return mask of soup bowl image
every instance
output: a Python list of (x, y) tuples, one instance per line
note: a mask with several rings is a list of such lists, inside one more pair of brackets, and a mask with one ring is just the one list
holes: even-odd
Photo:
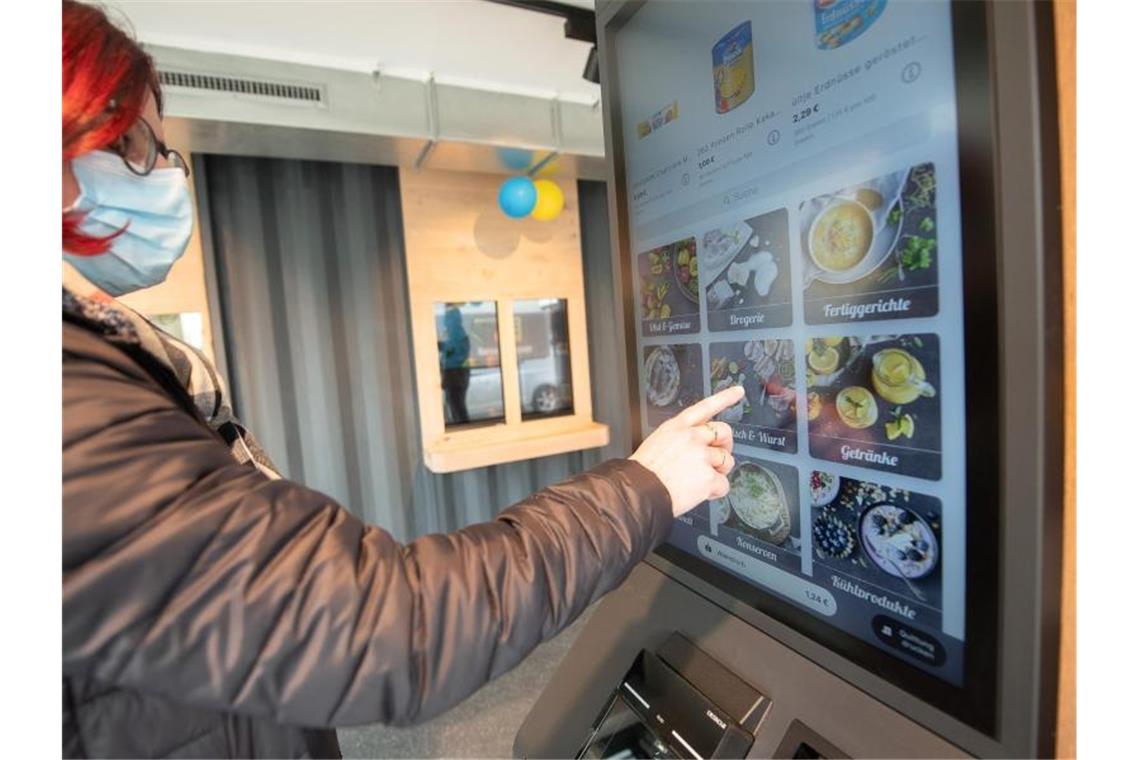
[(870, 212), (864, 205), (852, 200), (838, 200), (825, 207), (816, 217), (809, 230), (808, 243), (809, 254), (815, 265), (825, 272), (835, 274), (847, 273), (864, 261), (871, 249), (875, 236), (874, 223)]

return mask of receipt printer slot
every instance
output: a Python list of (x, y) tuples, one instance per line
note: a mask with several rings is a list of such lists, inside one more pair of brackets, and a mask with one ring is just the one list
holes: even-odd
[[(768, 708), (768, 700), (676, 633), (657, 653), (643, 649), (609, 697), (577, 757), (582, 758), (743, 758), (753, 743), (753, 731)], [(730, 686), (732, 692), (725, 691), (720, 701), (694, 685), (694, 681), (705, 684), (706, 689), (718, 684)]]

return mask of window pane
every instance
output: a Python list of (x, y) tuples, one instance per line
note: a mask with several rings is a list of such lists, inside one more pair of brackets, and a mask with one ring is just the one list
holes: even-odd
[(491, 300), (482, 302), (440, 303), (435, 305), (435, 316), (442, 382), (445, 423), (447, 428), (504, 421), (504, 407), (498, 336), (497, 304)]
[(567, 302), (562, 299), (517, 300), (514, 305), (514, 314), (522, 415), (524, 419), (573, 414), (573, 403), (567, 311)]
[(202, 314), (197, 312), (187, 312), (183, 313), (157, 314), (148, 315), (148, 319), (162, 330), (184, 342), (200, 350), (204, 348)]

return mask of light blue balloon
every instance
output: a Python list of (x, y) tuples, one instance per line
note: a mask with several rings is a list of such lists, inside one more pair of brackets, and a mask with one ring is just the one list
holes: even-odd
[(499, 192), (498, 200), (500, 207), (505, 214), (513, 218), (521, 218), (527, 216), (534, 208), (537, 201), (537, 191), (533, 182), (528, 176), (512, 177), (504, 182)]
[(505, 168), (515, 171), (525, 171), (530, 167), (533, 161), (533, 151), (520, 148), (504, 147), (500, 147), (497, 151), (499, 159)]

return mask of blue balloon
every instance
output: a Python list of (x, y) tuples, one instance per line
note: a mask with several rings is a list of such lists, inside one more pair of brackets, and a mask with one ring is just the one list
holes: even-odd
[(537, 190), (533, 182), (528, 176), (508, 178), (503, 184), (499, 192), (498, 200), (500, 207), (505, 214), (513, 218), (522, 218), (531, 213), (537, 203)]
[(501, 147), (497, 151), (499, 159), (506, 168), (516, 171), (525, 171), (530, 167), (533, 161), (533, 151), (521, 148)]

